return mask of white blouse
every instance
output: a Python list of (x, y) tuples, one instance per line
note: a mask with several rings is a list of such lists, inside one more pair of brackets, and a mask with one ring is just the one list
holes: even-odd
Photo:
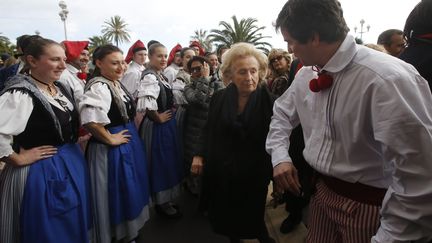
[(138, 97), (137, 106), (137, 112), (144, 112), (147, 110), (145, 109), (152, 110), (158, 110), (157, 99), (159, 95), (160, 89), (156, 76), (152, 74), (148, 74), (147, 76), (146, 74), (142, 80), (141, 79), (138, 89), (137, 99)]
[(82, 98), (84, 88), (85, 84), (82, 80), (78, 78), (77, 74), (79, 71), (78, 69), (69, 64), (67, 64), (65, 69), (60, 77), (59, 81), (67, 87), (70, 87), (73, 91), (76, 105), (78, 106), (80, 101)]
[[(0, 158), (9, 156), (14, 152), (11, 145), (13, 142), (13, 136), (18, 135), (24, 131), (26, 127), (34, 106), (32, 98), (29, 94), (18, 91), (10, 91), (12, 92), (7, 92), (0, 96), (0, 110), (2, 114), (10, 114), (0, 116)], [(56, 96), (53, 97), (41, 89), (42, 93), (52, 106), (53, 105), (63, 111), (65, 111), (64, 107), (58, 103), (55, 99), (63, 100), (69, 110), (73, 110), (73, 105), (64, 95), (60, 93), (60, 90), (56, 86), (57, 92)]]
[[(103, 125), (107, 125), (111, 122), (108, 117), (108, 113), (110, 108), (112, 99), (110, 90), (106, 84), (99, 82), (92, 85), (89, 90), (84, 93), (82, 103), (81, 101), (79, 109), (81, 120), (82, 125), (92, 122), (99, 123)], [(124, 102), (128, 101), (123, 97), (127, 94), (117, 85), (118, 91)]]
[(130, 94), (132, 94), (133, 98), (136, 99), (137, 94), (138, 90), (138, 86), (140, 81), (142, 72), (145, 70), (145, 67), (134, 62), (131, 62), (128, 67), (128, 68), (121, 81)]

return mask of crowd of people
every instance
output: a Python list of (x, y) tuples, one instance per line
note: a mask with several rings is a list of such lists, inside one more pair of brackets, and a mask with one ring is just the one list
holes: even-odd
[(291, 233), (302, 221), (304, 207), (309, 207), (307, 243), (353, 242), (432, 242), (432, 97), (431, 92), (432, 72), (432, 0), (422, 0), (411, 12), (403, 30), (392, 29), (382, 32), (375, 44), (359, 45), (349, 33), (340, 3), (336, 0), (288, 0), (279, 13), (275, 25), (287, 43), (287, 50), (274, 48), (267, 55), (248, 42), (218, 47), (217, 52), (206, 52), (196, 40), (183, 47), (178, 43), (170, 51), (161, 43), (152, 39), (147, 45), (138, 39), (125, 54), (114, 45), (99, 46), (90, 54), (87, 41), (64, 41), (60, 43), (35, 35), (24, 35), (17, 38), (17, 56), (2, 55), (3, 66), (0, 70), (0, 160), (6, 163), (0, 174), (0, 242), (134, 242), (150, 217), (151, 207), (161, 217), (174, 220), (182, 217), (182, 211), (175, 201), (184, 190), (195, 195), (214, 232), (225, 236), (233, 243), (246, 239), (257, 239), (261, 243), (274, 243), (263, 220), (269, 185), (273, 180), (273, 196), (278, 204), (284, 203), (288, 215), (279, 228), (282, 233)]

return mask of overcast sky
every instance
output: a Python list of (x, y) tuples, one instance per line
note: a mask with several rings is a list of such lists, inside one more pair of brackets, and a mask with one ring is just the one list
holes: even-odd
[[(258, 25), (267, 27), (262, 33), (272, 37), (265, 40), (277, 48), (286, 48), (281, 35), (276, 33), (272, 25), (286, 0), (266, 0), (262, 1), (240, 0), (152, 0), (66, 0), (69, 12), (67, 20), (67, 32), (69, 40), (84, 40), (94, 35), (101, 35), (102, 24), (112, 16), (119, 15), (127, 22), (131, 37), (131, 43), (121, 44), (121, 48), (126, 51), (132, 43), (139, 39), (146, 43), (152, 39), (158, 40), (170, 49), (177, 43), (184, 46), (188, 44), (191, 37), (197, 29), (208, 30), (218, 28), (219, 21), (226, 21), (231, 23), (231, 16), (236, 15), (238, 19), (251, 17), (258, 19)], [(37, 30), (44, 37), (59, 41), (64, 40), (64, 34), (63, 25), (58, 14), (60, 10), (57, 0), (0, 0), (0, 32), (15, 42), (15, 38), (23, 34), (34, 34)], [(353, 35), (355, 26), (360, 30), (360, 20), (365, 19), (364, 32), (367, 25), (370, 25), (370, 31), (363, 34), (363, 40), (367, 43), (375, 43), (378, 35), (383, 31), (390, 28), (402, 29), (408, 14), (420, 0), (341, 0), (346, 21)]]

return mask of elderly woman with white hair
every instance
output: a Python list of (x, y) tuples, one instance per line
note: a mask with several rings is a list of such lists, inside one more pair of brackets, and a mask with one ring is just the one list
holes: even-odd
[(275, 242), (269, 236), (264, 220), (265, 205), (268, 185), (272, 177), (272, 167), (270, 157), (265, 150), (265, 142), (271, 118), (274, 99), (266, 87), (264, 79), (267, 72), (267, 57), (253, 46), (245, 43), (237, 43), (223, 57), (221, 69), (222, 75), (230, 80), (231, 84), (224, 89), (214, 94), (210, 104), (208, 118), (203, 138), (204, 148), (201, 154), (203, 158), (203, 188), (201, 202), (202, 209), (207, 210), (212, 227), (215, 232), (229, 237), (231, 242), (240, 242), (240, 239), (258, 239), (260, 243)]

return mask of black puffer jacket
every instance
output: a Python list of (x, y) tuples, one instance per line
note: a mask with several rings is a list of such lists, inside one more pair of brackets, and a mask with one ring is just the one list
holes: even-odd
[(223, 88), (223, 84), (219, 81), (215, 80), (211, 80), (208, 78), (201, 78), (197, 79), (192, 79), (190, 84), (186, 85), (184, 89), (184, 94), (188, 103), (184, 129), (184, 157), (186, 164), (186, 171), (189, 171), (192, 161), (193, 156), (197, 155), (198, 151), (202, 151), (201, 137), (205, 124), (207, 120), (209, 104), (213, 93)]

